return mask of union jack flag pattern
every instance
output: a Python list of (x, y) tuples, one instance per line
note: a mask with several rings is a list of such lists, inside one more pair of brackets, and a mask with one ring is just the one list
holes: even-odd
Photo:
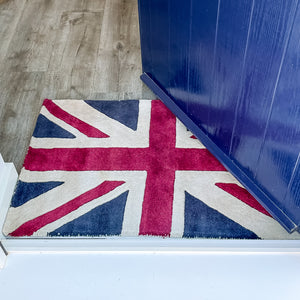
[(298, 234), (288, 235), (264, 209), (224, 168), (210, 153), (159, 100), (98, 101), (94, 100), (52, 100), (46, 99), (43, 104), (3, 229), (4, 234), (13, 237), (33, 236), (38, 237), (74, 237), (133, 236), (146, 235), (180, 237), (262, 239), (299, 238)]

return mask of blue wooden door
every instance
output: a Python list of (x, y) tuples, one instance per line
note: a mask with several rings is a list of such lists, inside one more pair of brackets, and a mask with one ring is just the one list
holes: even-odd
[(240, 1), (232, 0), (139, 0), (139, 9), (143, 72), (142, 79), (193, 132), (208, 148), (246, 187), (287, 230), (292, 231), (298, 229), (300, 222), (300, 37), (300, 5), (298, 0), (265, 0), (261, 1), (249, 0)]

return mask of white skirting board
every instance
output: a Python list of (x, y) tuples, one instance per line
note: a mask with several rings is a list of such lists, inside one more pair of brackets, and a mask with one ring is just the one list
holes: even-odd
[[(1, 205), (0, 214), (0, 219), (1, 221), (5, 219), (5, 216), (7, 212), (16, 183), (18, 175), (14, 166), (13, 163), (5, 163), (0, 153), (0, 201)], [(6, 252), (2, 246), (0, 245), (0, 268), (3, 268), (5, 264), (6, 258)], [(1, 228), (2, 231), (2, 226), (3, 222), (0, 222)], [(2, 242), (2, 239), (0, 239), (0, 243)]]
[(5, 268), (0, 271), (0, 287), (1, 299), (43, 300), (54, 299), (61, 300), (70, 299), (74, 300), (89, 299), (141, 299), (148, 300), (157, 299), (188, 300), (209, 299), (242, 300), (265, 299), (280, 300), (284, 299), (293, 300), (299, 299), (299, 254), (293, 253), (253, 253), (211, 252), (195, 253), (163, 252), (117, 253), (9, 253)]
[(6, 261), (7, 257), (7, 253), (2, 244), (1, 243), (0, 241), (0, 269), (4, 268)]

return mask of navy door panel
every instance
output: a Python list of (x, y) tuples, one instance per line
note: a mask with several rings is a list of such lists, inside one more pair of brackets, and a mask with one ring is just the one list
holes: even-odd
[(300, 37), (300, 6), (297, 0), (266, 0), (262, 1), (248, 0), (243, 1), (227, 0), (185, 0), (139, 0), (139, 9), (143, 72), (142, 79), (208, 148), (246, 187), (287, 230), (292, 231), (300, 226)]
[(250, 21), (253, 10), (253, 3), (250, 1), (222, 1), (220, 4), (216, 39), (214, 51), (215, 54), (214, 59), (213, 75), (209, 106), (206, 110), (208, 110), (208, 118), (207, 122), (209, 125), (207, 131), (210, 136), (214, 137), (216, 143), (228, 156), (231, 144), (231, 138), (235, 120), (235, 111), (241, 87), (241, 79), (243, 70), (245, 63), (245, 58), (248, 39), (248, 29), (250, 25)]
[(299, 219), (300, 211), (300, 174), (299, 163), (300, 157), (299, 153), (300, 145), (300, 8), (298, 10), (294, 20), (294, 25), (290, 34), (289, 41), (282, 63), (275, 90), (272, 99), (272, 104), (268, 116), (256, 169), (255, 172), (255, 179), (270, 195), (282, 209), (287, 210), (289, 215), (295, 219)]

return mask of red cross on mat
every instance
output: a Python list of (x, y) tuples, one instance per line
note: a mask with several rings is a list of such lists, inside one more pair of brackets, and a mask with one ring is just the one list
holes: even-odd
[(110, 171), (147, 171), (147, 176), (140, 227), (140, 235), (153, 235), (168, 236), (171, 230), (172, 214), (172, 209), (175, 175), (175, 171), (225, 171), (225, 169), (210, 153), (207, 149), (196, 149), (176, 148), (176, 118), (166, 107), (163, 103), (158, 100), (152, 101), (150, 130), (149, 135), (149, 147), (145, 148), (67, 148), (42, 149), (29, 148), (28, 154), (25, 159), (24, 166), (27, 170), (36, 171), (49, 171), (54, 170), (77, 171), (97, 171), (101, 170)]

